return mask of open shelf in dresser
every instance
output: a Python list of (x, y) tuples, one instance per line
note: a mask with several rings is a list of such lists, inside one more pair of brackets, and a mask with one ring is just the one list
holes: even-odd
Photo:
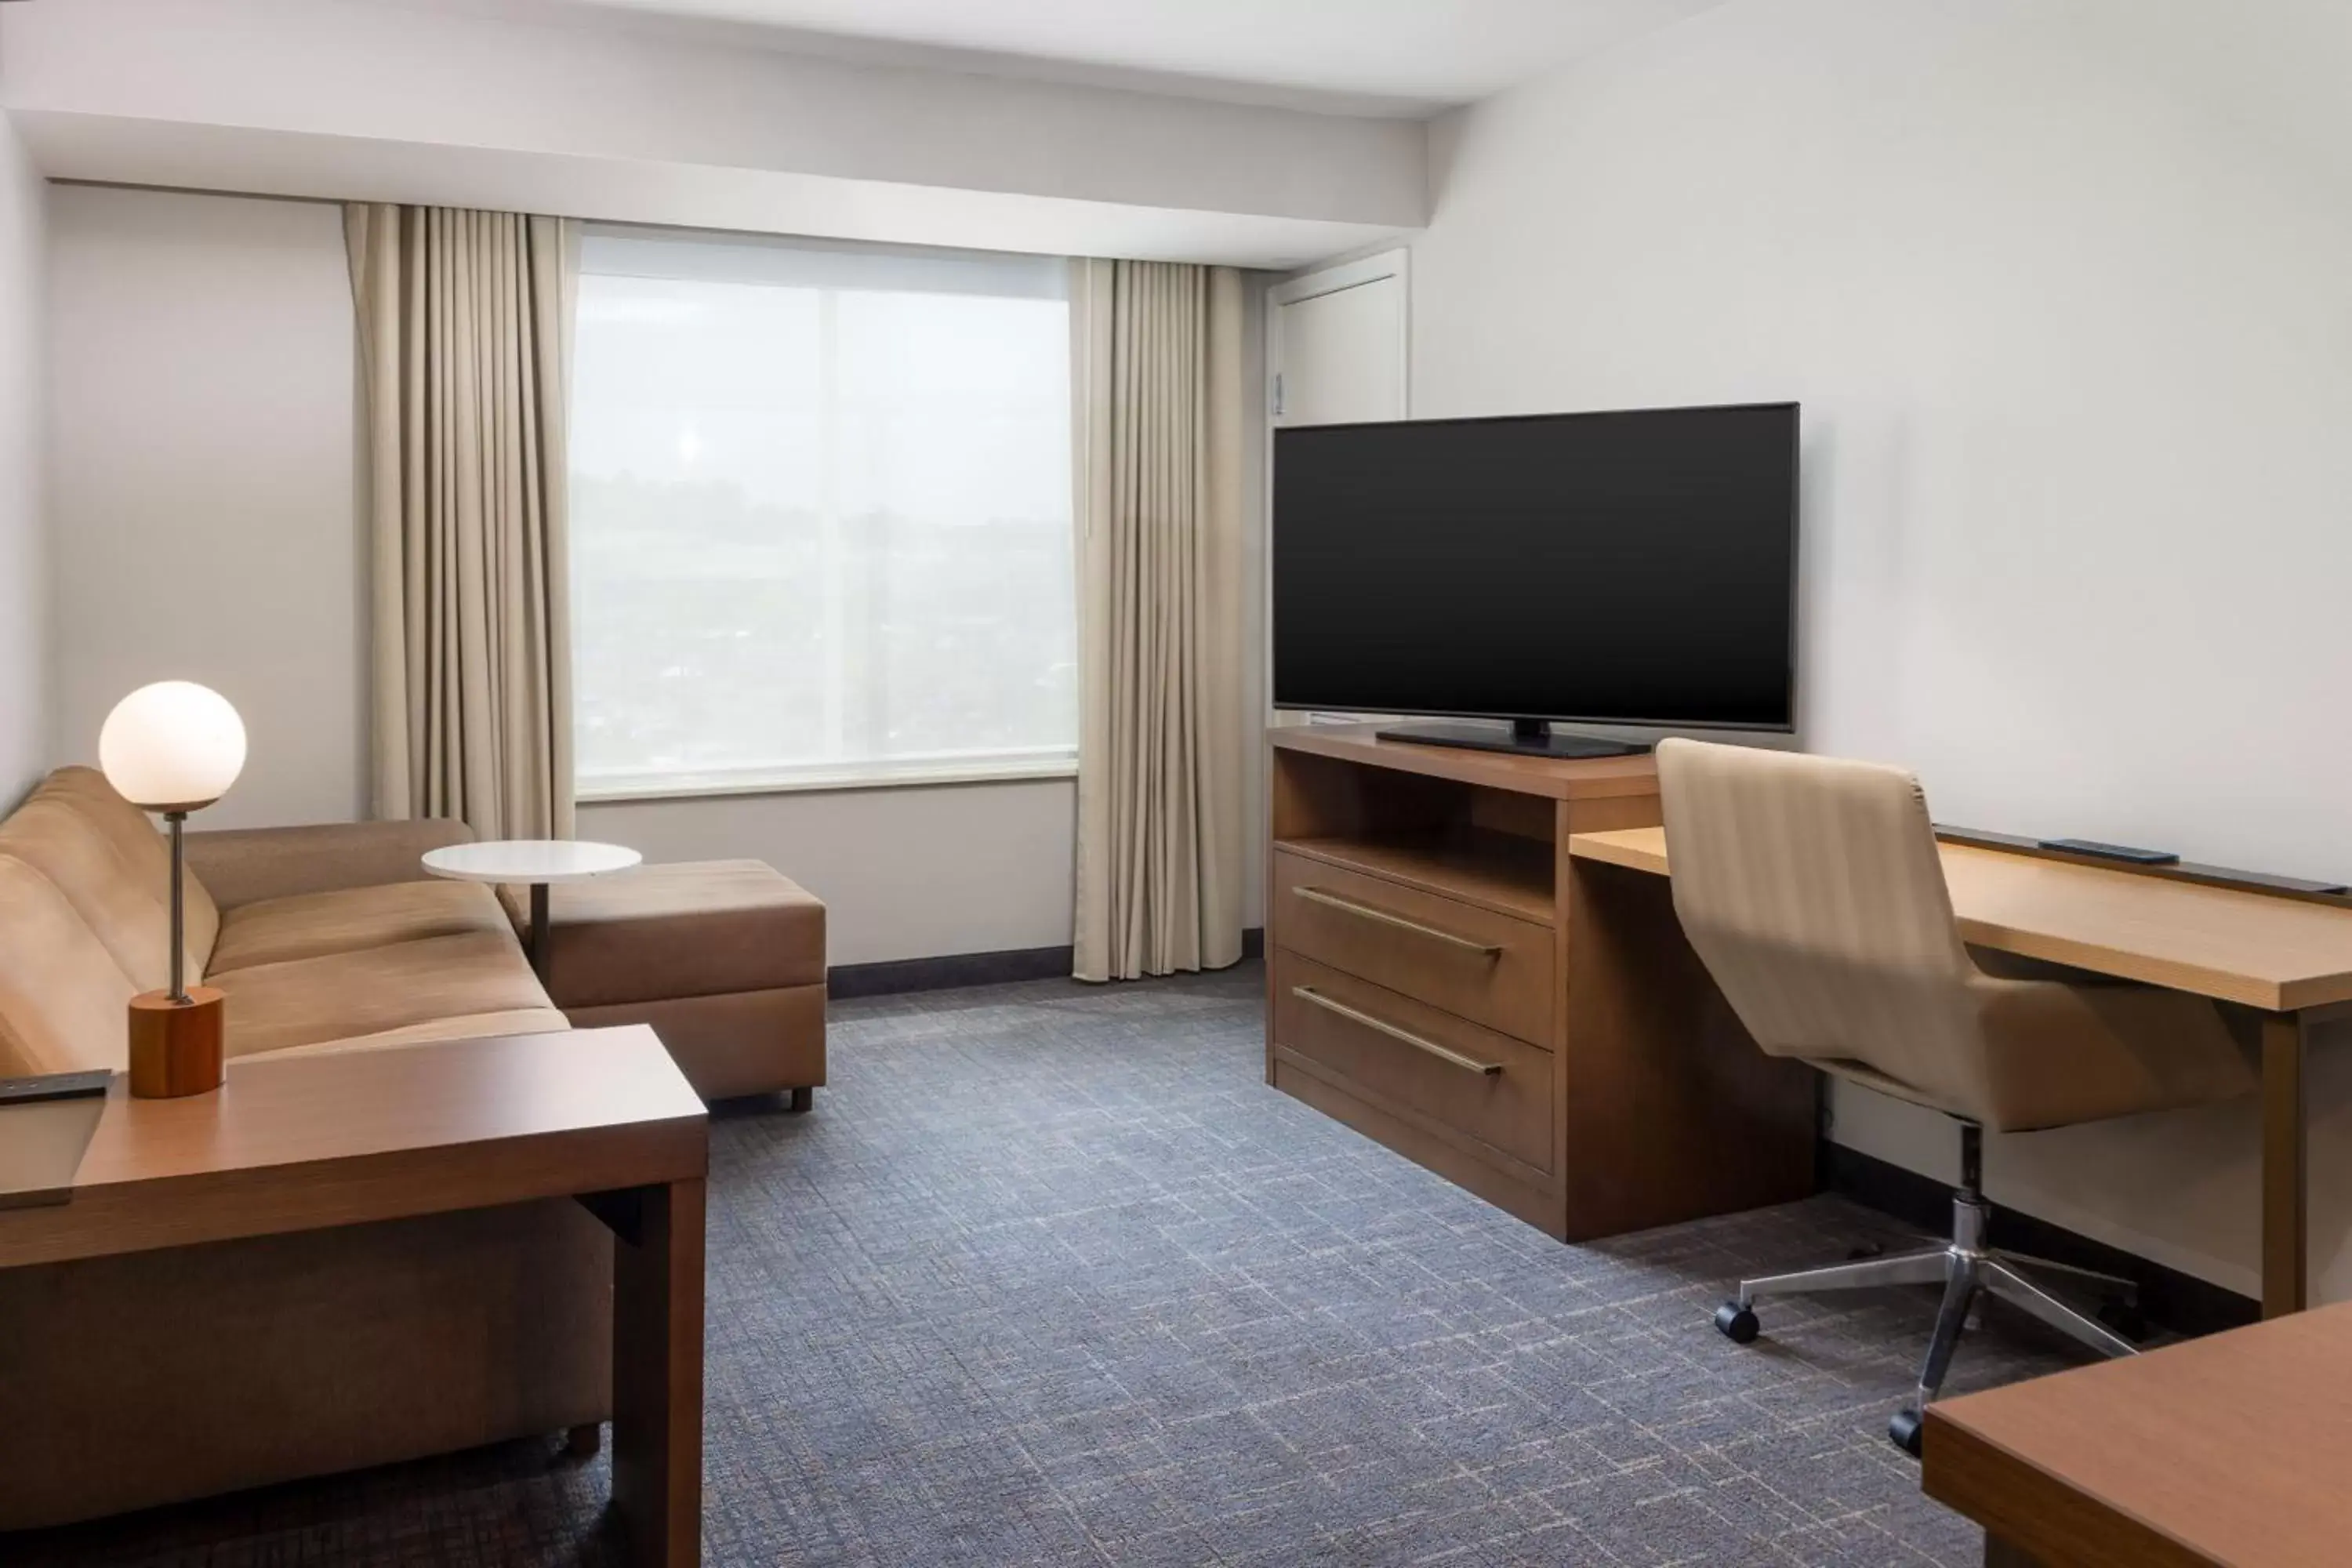
[(1556, 920), (1556, 856), (1551, 843), (1481, 828), (1470, 828), (1455, 834), (1426, 833), (1360, 837), (1328, 836), (1274, 840), (1275, 848), (1346, 869), (1381, 878), (1547, 926)]

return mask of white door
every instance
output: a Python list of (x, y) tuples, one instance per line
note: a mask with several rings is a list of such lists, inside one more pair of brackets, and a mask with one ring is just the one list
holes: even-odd
[[(1268, 415), (1270, 426), (1402, 420), (1408, 416), (1408, 252), (1401, 249), (1316, 271), (1275, 286), (1267, 295)], [(1307, 714), (1277, 711), (1271, 707), (1271, 669), (1267, 670), (1265, 707), (1269, 726), (1305, 722)], [(1269, 532), (1279, 521), (1273, 519), (1268, 491)], [(1273, 462), (1269, 449), (1266, 469), (1270, 487)]]
[(1400, 250), (1318, 271), (1276, 286), (1269, 293), (1268, 348), (1272, 422), (1277, 425), (1350, 423), (1402, 419), (1407, 416), (1407, 253)]

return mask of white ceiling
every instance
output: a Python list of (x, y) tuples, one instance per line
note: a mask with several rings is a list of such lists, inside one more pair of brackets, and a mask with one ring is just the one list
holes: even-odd
[(1713, 7), (1724, 0), (389, 0), (418, 7), (629, 22), (721, 25), (743, 41), (839, 58), (1133, 87), (1339, 112), (1422, 116), (1481, 98), (1579, 58)]

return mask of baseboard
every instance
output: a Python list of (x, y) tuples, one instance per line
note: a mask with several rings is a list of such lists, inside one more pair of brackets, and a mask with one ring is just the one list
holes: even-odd
[(1067, 977), (1072, 973), (1074, 948), (1066, 945), (947, 955), (832, 966), (827, 974), (828, 996), (840, 999)]
[[(827, 973), (828, 997), (841, 999), (1070, 977), (1074, 963), (1074, 947), (1066, 945), (939, 956), (832, 966)], [(1244, 962), (1263, 956), (1263, 929), (1252, 928), (1243, 931), (1243, 956)]]
[[(2198, 1335), (2246, 1325), (2258, 1321), (2261, 1308), (2254, 1300), (2028, 1215), (1994, 1205), (1990, 1234), (1992, 1245), (2063, 1263), (2126, 1277), (2139, 1282), (2143, 1311), (2152, 1323), (2180, 1335)], [(1826, 1187), (1934, 1237), (1948, 1235), (1951, 1220), (1951, 1188), (1938, 1180), (1825, 1140), (1819, 1144), (1819, 1165)]]

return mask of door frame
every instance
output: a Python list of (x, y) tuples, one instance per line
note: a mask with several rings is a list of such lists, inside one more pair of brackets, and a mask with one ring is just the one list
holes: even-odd
[(1403, 403), (1397, 418), (1411, 418), (1410, 345), (1412, 304), (1409, 248), (1401, 246), (1364, 257), (1317, 267), (1269, 286), (1265, 314), (1264, 423), (1261, 455), (1263, 539), (1260, 565), (1262, 643), (1260, 710), (1266, 729), (1307, 723), (1310, 715), (1276, 710), (1272, 700), (1273, 605), (1272, 585), (1274, 436), (1283, 403), (1283, 307), (1393, 278), (1399, 283), (1398, 383)]

